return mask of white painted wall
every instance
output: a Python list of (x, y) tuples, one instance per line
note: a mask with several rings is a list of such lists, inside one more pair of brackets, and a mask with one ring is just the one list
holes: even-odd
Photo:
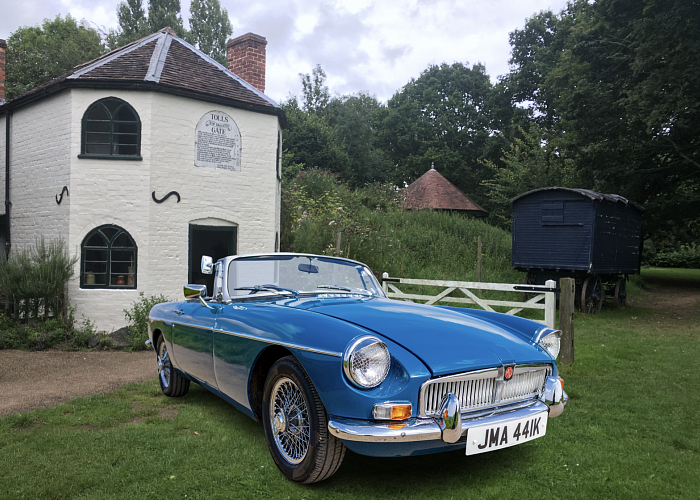
[[(209, 218), (238, 226), (238, 253), (274, 251), (275, 233), (279, 231), (280, 186), (276, 176), (275, 158), (277, 145), (278, 117), (164, 94), (129, 91), (98, 91), (74, 89), (70, 92), (70, 121), (64, 125), (71, 135), (65, 142), (70, 144), (70, 220), (69, 241), (71, 250), (79, 255), (81, 243), (89, 231), (103, 224), (116, 224), (128, 231), (138, 246), (137, 290), (108, 290), (80, 289), (79, 264), (69, 286), (69, 300), (77, 309), (77, 318), (89, 317), (99, 329), (110, 331), (127, 324), (122, 310), (130, 307), (142, 291), (146, 295), (162, 294), (173, 299), (179, 299), (188, 276), (189, 222)], [(143, 161), (79, 159), (82, 116), (91, 103), (99, 99), (111, 96), (126, 100), (139, 114), (142, 126), (141, 151)], [(202, 115), (213, 110), (222, 110), (235, 120), (241, 134), (241, 172), (194, 167), (195, 128)], [(181, 194), (180, 204), (173, 196), (160, 205), (150, 197), (154, 190), (158, 199), (173, 190)]]
[[(13, 253), (31, 246), (42, 236), (47, 239), (63, 238), (67, 244), (69, 239), (68, 224), (71, 208), (70, 197), (65, 196), (59, 206), (56, 202), (56, 195), (61, 193), (63, 186), (70, 186), (69, 158), (71, 143), (71, 125), (72, 119), (69, 92), (61, 92), (51, 97), (15, 110), (11, 119), (10, 199), (11, 203), (11, 241)], [(1, 144), (5, 143), (4, 126)]]

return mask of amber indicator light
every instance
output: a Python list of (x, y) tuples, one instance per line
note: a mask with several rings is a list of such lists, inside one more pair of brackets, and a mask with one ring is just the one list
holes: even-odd
[(412, 407), (409, 403), (404, 405), (393, 405), (391, 409), (391, 420), (404, 420), (411, 417)]

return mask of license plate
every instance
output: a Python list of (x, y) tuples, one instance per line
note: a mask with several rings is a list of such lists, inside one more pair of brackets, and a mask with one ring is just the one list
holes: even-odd
[(548, 417), (547, 411), (524, 418), (511, 420), (495, 425), (485, 425), (468, 428), (467, 438), (466, 455), (472, 455), (487, 452), (520, 444), (540, 437), (545, 434)]

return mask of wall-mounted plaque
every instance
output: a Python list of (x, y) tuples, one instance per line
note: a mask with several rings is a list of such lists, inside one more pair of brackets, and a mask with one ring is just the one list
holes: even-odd
[(195, 167), (210, 167), (236, 171), (240, 171), (240, 164), (241, 144), (240, 133), (234, 120), (226, 113), (214, 110), (207, 113), (200, 119), (196, 127), (195, 148)]

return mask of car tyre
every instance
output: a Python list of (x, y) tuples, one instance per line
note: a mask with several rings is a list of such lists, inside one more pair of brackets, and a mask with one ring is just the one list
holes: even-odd
[(289, 356), (277, 361), (270, 370), (265, 383), (262, 404), (262, 417), (267, 444), (276, 465), (285, 476), (294, 481), (304, 483), (312, 483), (324, 480), (333, 475), (341, 465), (346, 449), (343, 443), (329, 432), (327, 413), (309, 377), (296, 358)]
[(189, 391), (190, 381), (184, 377), (173, 368), (167, 345), (162, 335), (158, 339), (156, 351), (158, 364), (158, 378), (163, 394), (170, 397), (180, 397), (185, 395)]

